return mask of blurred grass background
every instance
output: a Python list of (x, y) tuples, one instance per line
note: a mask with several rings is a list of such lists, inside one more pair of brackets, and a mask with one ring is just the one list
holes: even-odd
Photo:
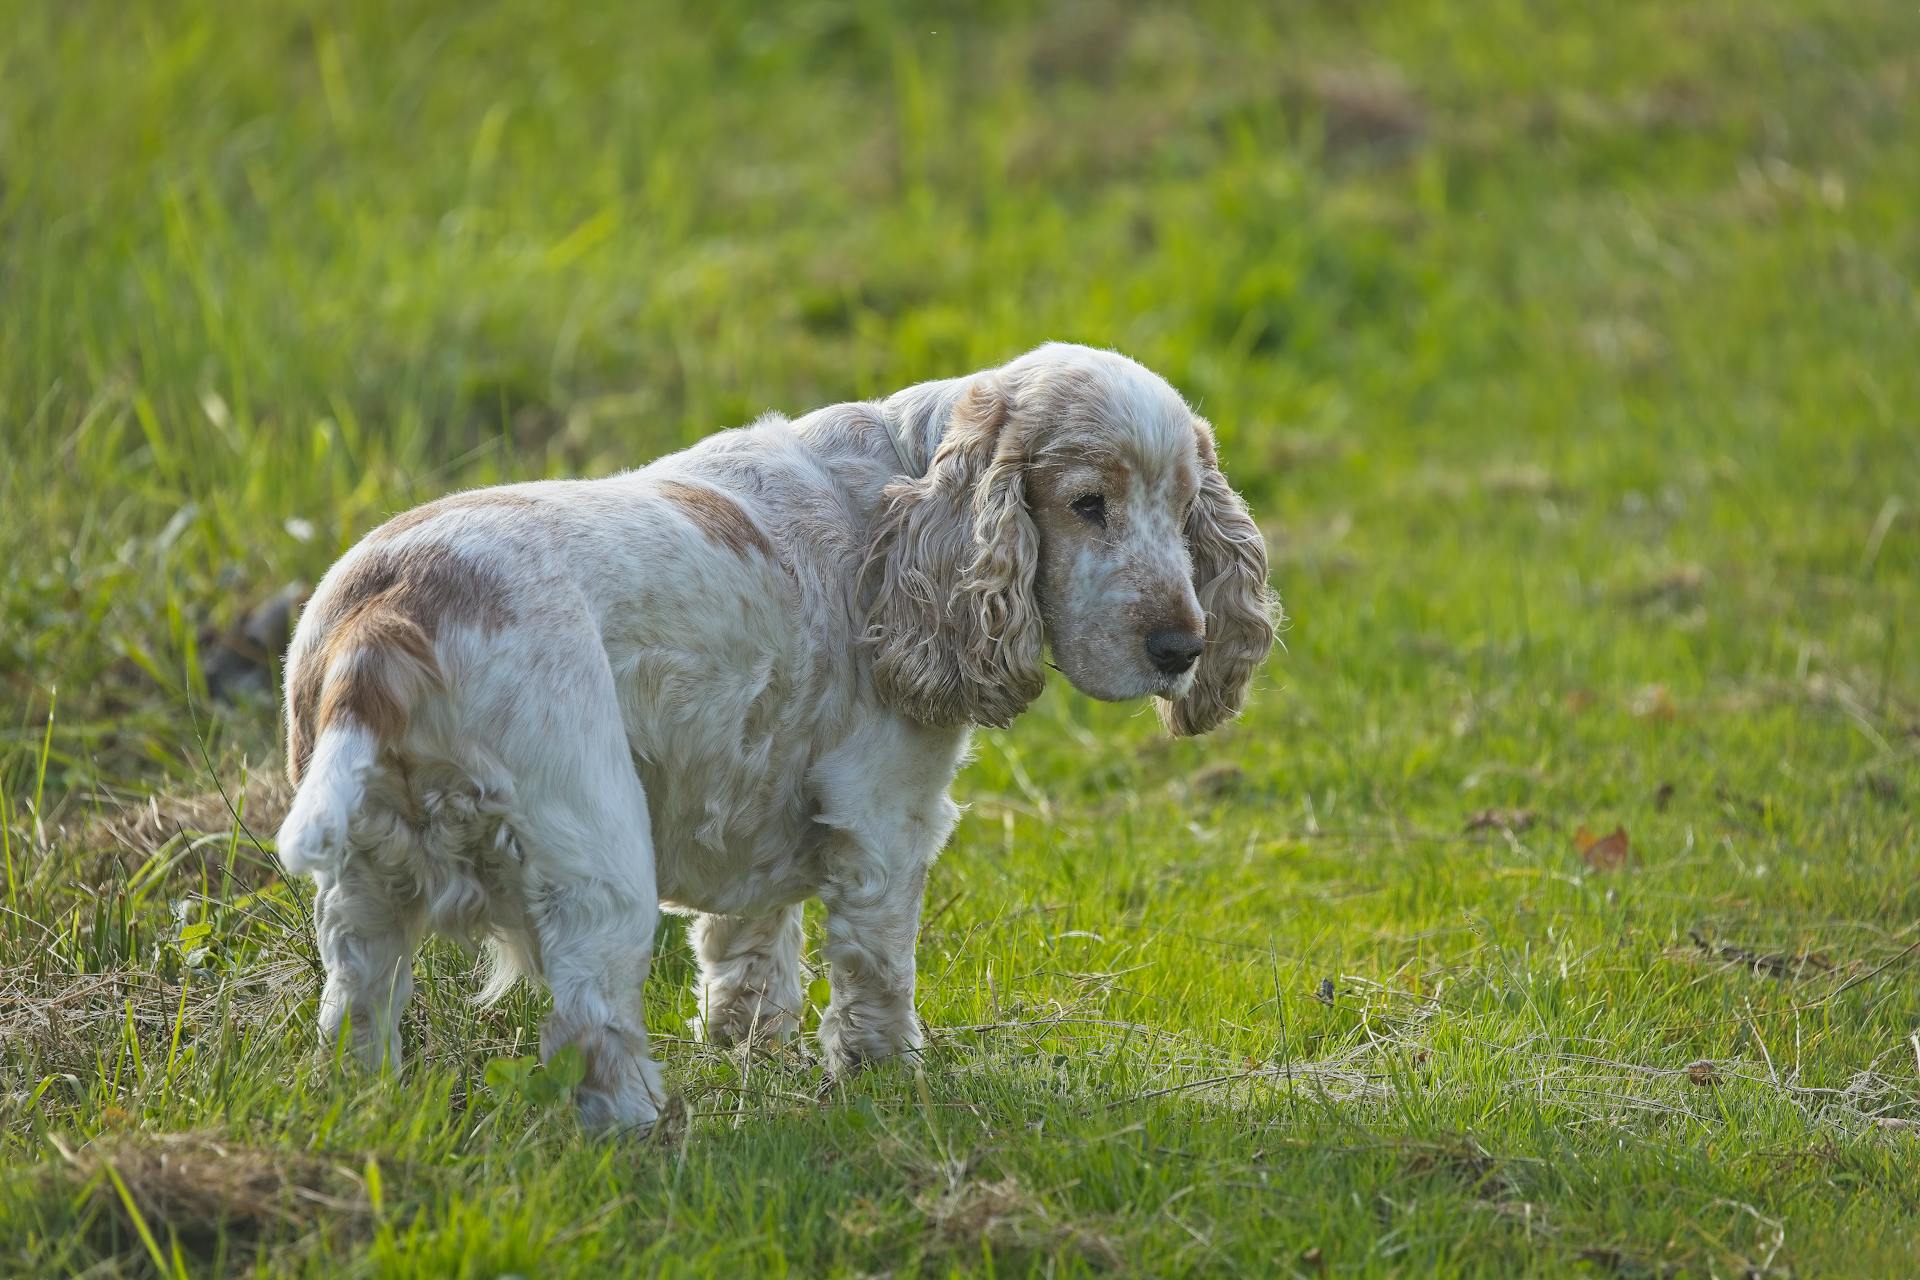
[[(0, 1224), (29, 1272), (181, 1266), (368, 1274), (651, 1269), (1337, 1271), (1348, 1273), (1901, 1274), (1914, 1257), (1916, 823), (1920, 767), (1920, 10), (1902, 0), (1125, 5), (40, 3), (11, 2), (0, 45), (0, 825), (6, 831)], [(1207, 742), (1163, 744), (1140, 716), (1056, 690), (1013, 732), (987, 735), (960, 791), (975, 804), (932, 885), (923, 1012), (948, 1033), (922, 1076), (881, 1073), (819, 1110), (803, 1054), (753, 1067), (667, 1045), (694, 1117), (678, 1153), (608, 1153), (486, 1071), (538, 1022), (532, 996), (485, 1016), (464, 1007), (463, 958), (435, 949), (414, 1026), (424, 1065), (398, 1088), (334, 1083), (307, 1061), (301, 903), (215, 796), (274, 805), (275, 698), (207, 688), (206, 647), (390, 513), (457, 486), (630, 467), (721, 427), (979, 368), (1053, 337), (1118, 347), (1170, 377), (1219, 427), (1227, 469), (1261, 516), (1293, 625), (1243, 723)], [(265, 1186), (185, 1213), (156, 1156), (216, 1140), (251, 1155)], [(1627, 827), (1636, 858), (1613, 875), (1583, 865), (1575, 835)], [(688, 1013), (682, 956), (652, 985), (663, 1037)], [(271, 1212), (306, 1177), (352, 1209)]]

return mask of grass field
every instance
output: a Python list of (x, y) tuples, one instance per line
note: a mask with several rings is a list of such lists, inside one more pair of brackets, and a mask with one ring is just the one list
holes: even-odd
[[(1901, 0), (1121, 5), (631, 4), (12, 2), (0, 65), (0, 1273), (357, 1275), (896, 1274), (1904, 1276), (1920, 1268), (1920, 8)], [(958, 797), (972, 806), (933, 876), (919, 958), (932, 1049), (826, 1092), (805, 1048), (739, 1061), (685, 1041), (690, 963), (672, 922), (650, 988), (651, 1022), (681, 1105), (648, 1142), (584, 1139), (533, 1055), (539, 996), (476, 1011), (469, 956), (429, 949), (400, 1081), (342, 1078), (311, 1044), (317, 980), (303, 886), (277, 876), (269, 839), (282, 803), (275, 692), (205, 671), (217, 637), (394, 511), (461, 485), (624, 468), (773, 407), (795, 412), (997, 362), (1048, 337), (1117, 346), (1164, 373), (1216, 422), (1228, 471), (1261, 516), (1292, 622), (1241, 723), (1206, 740), (1169, 743), (1148, 714), (1052, 689), (1012, 731), (983, 733)]]

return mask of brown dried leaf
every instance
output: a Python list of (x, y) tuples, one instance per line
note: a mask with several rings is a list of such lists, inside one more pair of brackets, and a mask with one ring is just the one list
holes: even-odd
[(1650, 684), (1635, 692), (1629, 702), (1629, 710), (1636, 718), (1669, 721), (1676, 717), (1677, 709), (1667, 685), (1661, 684)]
[(1596, 836), (1583, 825), (1574, 836), (1575, 846), (1583, 862), (1592, 870), (1607, 872), (1617, 871), (1627, 866), (1631, 859), (1631, 848), (1628, 834), (1623, 826), (1617, 826), (1614, 831), (1603, 837)]

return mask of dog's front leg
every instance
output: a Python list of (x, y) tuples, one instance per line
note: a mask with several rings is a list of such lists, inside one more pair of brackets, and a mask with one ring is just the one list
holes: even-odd
[(923, 1038), (914, 1005), (916, 941), (929, 857), (906, 866), (888, 868), (863, 859), (865, 873), (831, 881), (821, 894), (828, 911), (824, 951), (830, 966), (831, 998), (819, 1026), (819, 1042), (828, 1074), (841, 1076), (869, 1061), (919, 1049)]
[(830, 967), (831, 996), (818, 1031), (826, 1070), (837, 1076), (869, 1061), (919, 1049), (923, 1038), (914, 1005), (916, 940), (927, 873), (951, 833), (960, 813), (946, 793), (966, 748), (966, 732), (925, 728), (903, 720), (878, 722), (839, 757), (825, 762), (814, 774), (821, 787), (817, 821), (833, 830), (821, 853), (822, 878), (819, 894), (828, 911), (824, 952)]
[(698, 1038), (722, 1047), (782, 1042), (799, 1029), (805, 998), (801, 961), (803, 931), (801, 906), (795, 903), (762, 916), (742, 918), (704, 913), (696, 920), (690, 934), (699, 970), (694, 986), (700, 1014), (690, 1025)]

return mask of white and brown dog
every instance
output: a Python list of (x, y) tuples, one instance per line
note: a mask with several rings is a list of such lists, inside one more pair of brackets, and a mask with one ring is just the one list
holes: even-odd
[(801, 900), (824, 900), (832, 992), (818, 1036), (830, 1072), (918, 1047), (914, 949), (926, 875), (958, 817), (948, 793), (975, 724), (1006, 726), (1043, 688), (1043, 647), (1076, 688), (1105, 701), (1155, 696), (1171, 732), (1200, 734), (1234, 714), (1273, 641), (1277, 615), (1261, 533), (1220, 472), (1210, 429), (1163, 379), (1115, 353), (1051, 343), (995, 370), (724, 432), (638, 470), (598, 481), (529, 483), (457, 494), (397, 517), (367, 536), (326, 574), (300, 621), (286, 661), (288, 765), (299, 792), (277, 839), (283, 864), (316, 879), (322, 1036), (332, 1044), (349, 1016), (356, 1055), (395, 1065), (413, 955), (426, 929), (488, 941), (496, 960), (490, 994), (535, 974), (553, 995), (542, 1053), (577, 1044), (587, 1065), (577, 1101), (591, 1126), (648, 1125), (663, 1099), (643, 1020), (642, 998), (661, 906), (693, 913), (702, 1032), (723, 1045), (792, 1034), (803, 1010)]

